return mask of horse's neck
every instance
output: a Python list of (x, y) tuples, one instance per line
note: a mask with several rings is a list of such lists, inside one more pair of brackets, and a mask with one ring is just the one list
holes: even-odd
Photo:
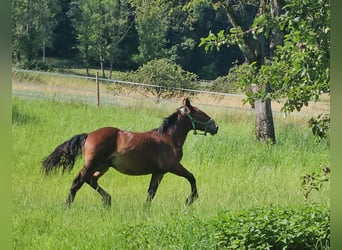
[(192, 129), (191, 124), (190, 124), (185, 120), (180, 120), (173, 130), (172, 129), (171, 135), (176, 146), (180, 148), (182, 148), (183, 145), (186, 139), (188, 132)]

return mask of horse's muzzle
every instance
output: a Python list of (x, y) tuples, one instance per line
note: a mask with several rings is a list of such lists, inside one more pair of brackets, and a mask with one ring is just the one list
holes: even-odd
[(214, 122), (208, 126), (208, 132), (212, 135), (214, 135), (218, 132), (219, 126)]

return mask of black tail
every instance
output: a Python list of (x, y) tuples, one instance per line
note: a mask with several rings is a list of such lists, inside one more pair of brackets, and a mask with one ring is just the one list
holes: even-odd
[(63, 174), (65, 170), (70, 170), (72, 169), (77, 158), (82, 155), (83, 146), (88, 135), (84, 133), (85, 134), (80, 134), (73, 137), (67, 141), (56, 147), (54, 151), (47, 157), (43, 159), (42, 164), (42, 172), (47, 175), (52, 172), (56, 172), (62, 167)]

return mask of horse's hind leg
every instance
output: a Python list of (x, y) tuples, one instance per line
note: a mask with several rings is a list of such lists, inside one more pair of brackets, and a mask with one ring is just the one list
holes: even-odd
[(81, 171), (74, 179), (71, 186), (69, 194), (65, 202), (65, 205), (69, 207), (74, 200), (75, 198), (76, 193), (82, 186), (84, 182), (85, 176), (84, 176)]
[(146, 202), (149, 204), (151, 202), (155, 195), (158, 187), (164, 175), (165, 174), (157, 173), (159, 174), (153, 173), (151, 179), (150, 184), (148, 189), (148, 193)]
[[(84, 166), (79, 173), (74, 179), (71, 186), (69, 194), (65, 202), (65, 205), (69, 207), (74, 200), (77, 192), (82, 186), (85, 183), (83, 182), (87, 182), (89, 185), (89, 182), (92, 177), (93, 173), (91, 173), (95, 170), (89, 170), (92, 168), (90, 168), (86, 165), (84, 165)], [(97, 183), (97, 178), (95, 181), (96, 185)]]
[(86, 181), (87, 185), (88, 184), (100, 194), (103, 200), (103, 202), (106, 207), (110, 207), (111, 205), (111, 196), (103, 189), (98, 185), (98, 180), (102, 175), (108, 171), (108, 167), (104, 169), (102, 169), (99, 171), (95, 171), (92, 176), (88, 179)]

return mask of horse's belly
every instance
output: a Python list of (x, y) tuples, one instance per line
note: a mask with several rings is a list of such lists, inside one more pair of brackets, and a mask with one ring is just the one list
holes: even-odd
[(132, 175), (143, 175), (150, 174), (155, 172), (159, 172), (161, 171), (158, 167), (156, 162), (152, 160), (148, 159), (144, 156), (137, 157), (131, 156), (116, 156), (111, 159), (113, 169), (114, 168), (123, 174)]

